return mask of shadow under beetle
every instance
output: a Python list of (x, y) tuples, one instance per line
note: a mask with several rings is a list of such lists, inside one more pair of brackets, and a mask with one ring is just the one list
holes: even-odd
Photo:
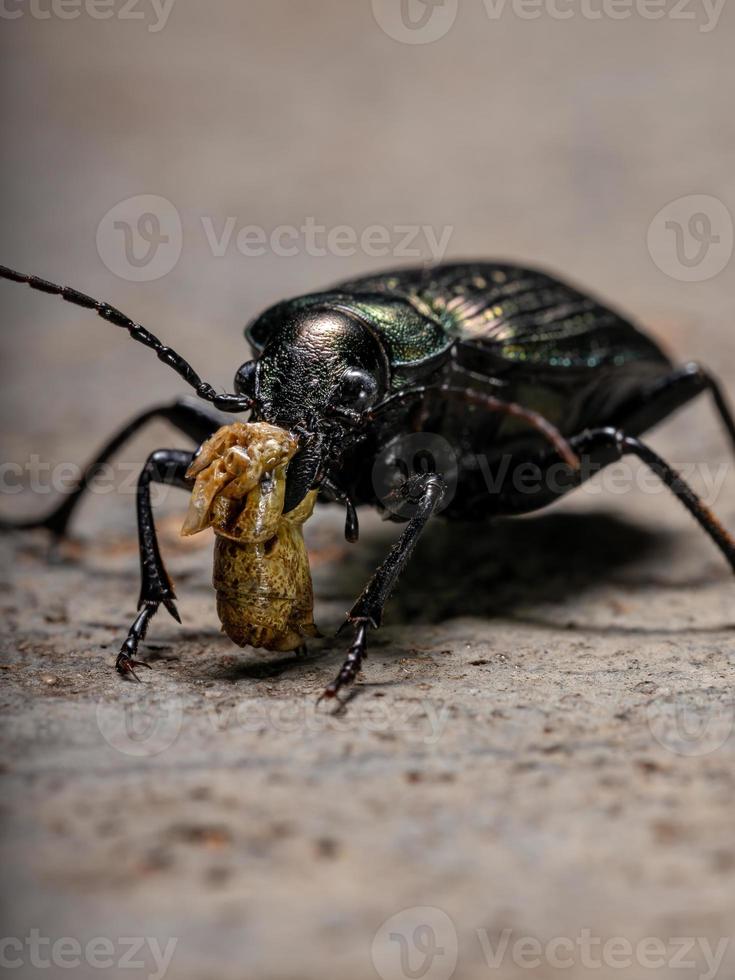
[[(78, 485), (48, 517), (15, 527), (45, 527), (58, 537), (64, 536), (76, 505), (101, 465), (150, 419), (164, 418), (199, 445), (224, 423), (221, 413), (243, 413), (293, 432), (300, 444), (286, 474), (284, 514), (297, 507), (312, 488), (346, 507), (346, 538), (358, 540), (357, 505), (369, 504), (385, 509), (386, 496), (376, 490), (375, 465), (403, 467), (403, 479), (392, 493), (406, 527), (350, 611), (343, 627), (352, 630), (352, 643), (342, 669), (323, 694), (330, 697), (355, 679), (365, 656), (368, 630), (380, 627), (384, 607), (429, 518), (440, 508), (447, 518), (482, 519), (528, 513), (553, 502), (600, 469), (627, 455), (637, 456), (667, 485), (719, 548), (735, 572), (735, 542), (691, 488), (639, 436), (704, 391), (709, 391), (734, 445), (735, 423), (717, 381), (696, 363), (676, 368), (655, 342), (608, 306), (541, 271), (496, 262), (468, 262), (390, 271), (340, 283), (333, 288), (276, 304), (250, 323), (245, 332), (256, 354), (236, 371), (233, 394), (218, 394), (183, 358), (122, 313), (79, 292), (0, 267), (0, 277), (58, 296), (123, 328), (177, 372), (211, 408), (186, 400), (149, 409), (118, 432), (86, 469)], [(192, 489), (185, 475), (194, 457), (188, 450), (164, 449), (151, 453), (139, 477), (137, 503), (141, 574), (140, 608), (115, 664), (121, 673), (134, 673), (135, 656), (151, 619), (161, 604), (179, 621), (173, 589), (159, 551), (150, 502), (151, 481)], [(452, 494), (445, 495), (446, 475), (430, 466), (407, 467), (401, 441), (410, 433), (434, 434), (453, 454)]]

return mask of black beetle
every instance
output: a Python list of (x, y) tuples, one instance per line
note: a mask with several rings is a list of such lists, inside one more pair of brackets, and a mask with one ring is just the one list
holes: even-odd
[[(284, 511), (291, 511), (312, 487), (347, 506), (346, 536), (357, 540), (356, 504), (391, 505), (392, 515), (409, 523), (350, 611), (345, 624), (355, 631), (348, 658), (326, 693), (330, 697), (356, 677), (366, 650), (367, 629), (380, 627), (384, 606), (427, 521), (440, 507), (448, 518), (475, 519), (517, 515), (540, 509), (589, 478), (590, 474), (630, 453), (638, 457), (660, 477), (708, 533), (735, 571), (735, 542), (681, 476), (637, 437), (707, 389), (734, 444), (735, 423), (716, 380), (697, 364), (676, 368), (655, 342), (617, 312), (544, 272), (505, 263), (470, 262), (390, 271), (344, 282), (328, 290), (276, 304), (245, 328), (257, 356), (237, 370), (234, 394), (218, 394), (185, 360), (119, 311), (74, 290), (0, 267), (0, 276), (93, 310), (150, 348), (218, 411), (252, 413), (252, 417), (296, 432), (301, 445), (288, 470)], [(193, 453), (161, 449), (150, 456), (140, 476), (137, 501), (142, 581), (138, 615), (116, 661), (120, 672), (133, 671), (136, 649), (161, 602), (178, 621), (174, 592), (160, 556), (150, 505), (150, 482), (159, 481), (189, 489), (185, 475)], [(78, 500), (101, 465), (150, 418), (165, 418), (199, 444), (223, 423), (219, 413), (185, 400), (146, 411), (118, 433), (87, 468), (77, 488), (46, 518), (16, 527), (42, 526), (62, 537)], [(452, 493), (445, 495), (449, 476), (424, 453), (421, 464), (406, 466), (405, 436), (429, 432), (440, 446), (450, 446)], [(380, 476), (393, 466), (403, 467), (403, 481), (390, 494)], [(539, 479), (528, 482), (529, 466)]]

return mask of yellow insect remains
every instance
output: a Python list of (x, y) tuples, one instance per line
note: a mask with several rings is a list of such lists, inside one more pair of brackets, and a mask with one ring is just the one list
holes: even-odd
[(188, 512), (181, 533), (187, 537), (211, 527), (216, 535), (213, 582), (217, 595), (217, 609), (223, 631), (237, 644), (287, 652), (302, 646), (306, 638), (320, 635), (313, 622), (313, 588), (302, 528), (313, 512), (317, 491), (310, 491), (300, 504), (287, 514), (283, 513), (287, 466), (299, 447), (293, 434), (271, 424), (234, 422), (219, 429), (201, 446), (186, 475), (195, 480)]

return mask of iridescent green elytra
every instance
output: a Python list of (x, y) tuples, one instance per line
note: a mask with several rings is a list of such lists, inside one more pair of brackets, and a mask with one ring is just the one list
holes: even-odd
[(273, 330), (292, 313), (317, 308), (339, 308), (357, 315), (378, 334), (387, 348), (397, 388), (443, 358), (457, 345), (485, 354), (501, 372), (512, 364), (543, 371), (621, 367), (635, 363), (670, 364), (655, 344), (627, 320), (589, 296), (544, 273), (506, 264), (477, 262), (391, 271), (344, 282), (326, 292), (314, 293), (280, 303), (266, 311), (247, 328), (247, 336), (256, 349), (261, 349)]

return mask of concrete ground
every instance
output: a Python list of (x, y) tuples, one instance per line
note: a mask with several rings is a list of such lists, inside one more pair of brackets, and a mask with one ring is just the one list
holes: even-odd
[[(83, 506), (71, 544), (50, 564), (43, 533), (3, 536), (1, 669), (4, 964), (19, 977), (167, 976), (176, 980), (284, 980), (563, 977), (733, 977), (735, 746), (733, 580), (721, 558), (677, 503), (631, 468), (539, 516), (495, 528), (451, 527), (436, 520), (419, 546), (345, 713), (314, 704), (346, 652), (333, 631), (397, 531), (366, 513), (358, 546), (343, 543), (341, 511), (324, 509), (307, 527), (322, 638), (302, 658), (237, 650), (219, 632), (210, 584), (212, 540), (178, 538), (186, 502), (176, 490), (159, 499), (162, 546), (178, 588), (183, 627), (161, 612), (151, 627), (141, 685), (124, 682), (111, 667), (135, 608), (138, 580), (132, 479), (151, 448), (186, 443), (157, 424), (127, 447), (111, 479)], [(448, 255), (510, 256), (555, 267), (636, 315), (678, 358), (709, 362), (735, 392), (732, 258), (692, 283), (688, 264), (647, 231), (655, 214), (672, 200), (705, 193), (735, 214), (732, 173), (732, 10), (708, 33), (686, 20), (487, 19), (480, 5), (464, 5), (448, 36), (426, 45), (403, 45), (380, 30), (369, 4), (219, 2), (217, 10), (178, 0), (165, 29), (152, 34), (139, 22), (19, 18), (6, 25), (3, 64), (10, 74), (2, 261), (108, 298), (183, 350), (207, 378), (224, 387), (247, 354), (239, 326), (269, 302), (406, 257), (213, 254), (201, 222), (298, 226), (311, 215), (328, 227), (413, 224), (453, 230)], [(86, 458), (124, 418), (183, 389), (156, 360), (93, 317), (21, 288), (2, 283), (3, 516), (40, 513), (50, 505), (49, 475)], [(172, 200), (183, 222), (183, 254), (173, 271), (147, 283), (126, 280), (95, 236), (116, 202), (141, 193)], [(654, 447), (686, 470), (728, 527), (735, 528), (735, 474), (712, 408), (702, 399), (652, 436)], [(727, 251), (727, 228), (714, 208), (714, 231)], [(688, 228), (686, 208), (670, 219)]]
[[(315, 698), (340, 665), (345, 645), (330, 638), (314, 643), (305, 658), (240, 651), (219, 633), (210, 583), (210, 542), (177, 538), (182, 506), (163, 521), (163, 546), (179, 586), (183, 628), (161, 613), (151, 628), (141, 685), (123, 682), (112, 669), (114, 654), (133, 611), (137, 585), (136, 543), (129, 518), (82, 539), (61, 564), (49, 565), (41, 533), (3, 540), (3, 859), (9, 936), (25, 938), (38, 925), (50, 938), (145, 937), (176, 938), (172, 977), (372, 976), (371, 942), (384, 919), (412, 906), (434, 906), (450, 916), (461, 960), (456, 977), (488, 975), (478, 929), (499, 937), (512, 928), (513, 940), (496, 976), (513, 975), (515, 939), (593, 936), (612, 938), (729, 937), (732, 918), (734, 748), (732, 581), (718, 556), (673, 500), (640, 493), (632, 507), (612, 509), (594, 496), (550, 514), (493, 529), (434, 524), (417, 551), (346, 712), (316, 708)], [(308, 528), (317, 594), (317, 621), (330, 635), (395, 530), (368, 519), (359, 547), (341, 542), (341, 512), (323, 511)], [(382, 937), (389, 977), (401, 977), (398, 942)], [(732, 474), (718, 501), (724, 519), (735, 526)], [(401, 919), (391, 935), (414, 933)], [(707, 975), (702, 965), (683, 975)]]

